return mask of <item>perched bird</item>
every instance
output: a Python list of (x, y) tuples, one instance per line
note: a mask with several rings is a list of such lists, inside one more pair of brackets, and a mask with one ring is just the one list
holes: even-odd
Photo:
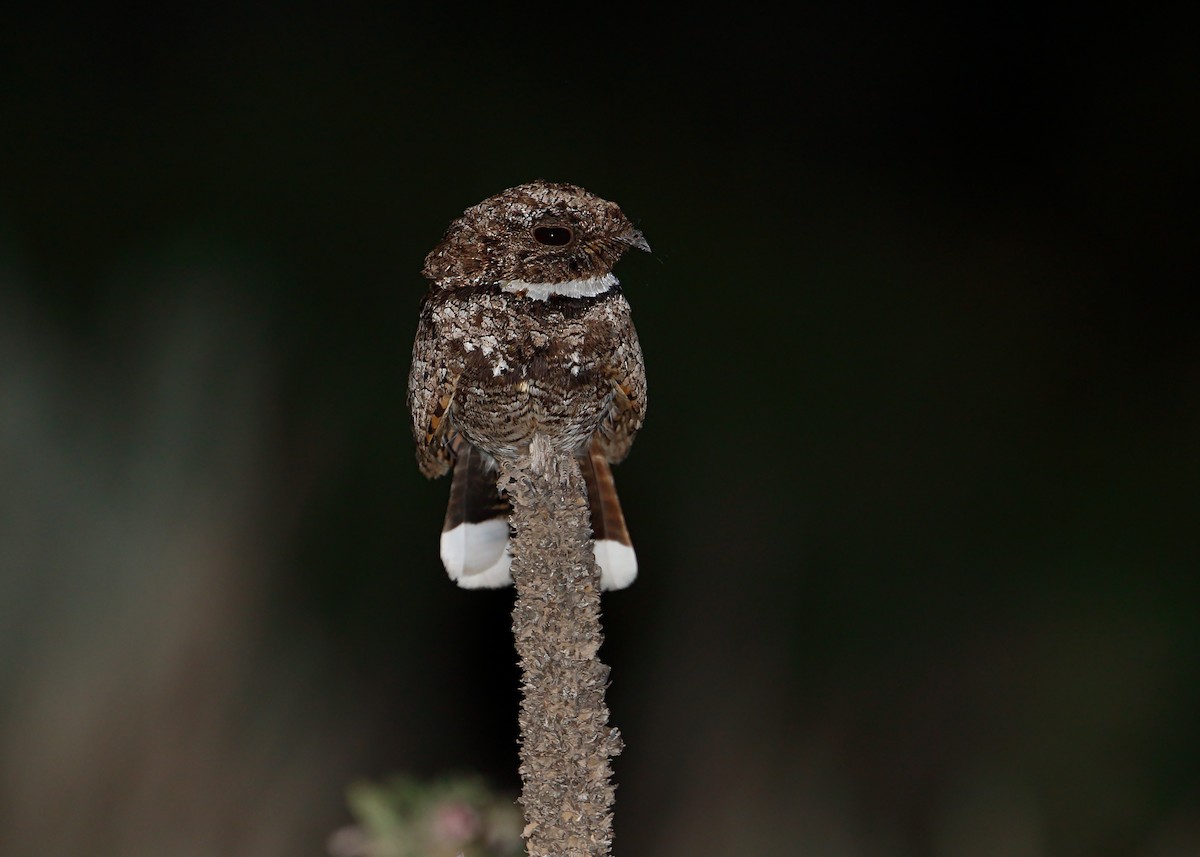
[(433, 479), (453, 470), (449, 504), (441, 539), (441, 557), (451, 578), (467, 589), (511, 584), (507, 501), (497, 490), (496, 462), (526, 454), (535, 432), (545, 435), (554, 451), (577, 456), (585, 479), (591, 511), (594, 549), (604, 589), (624, 588), (636, 577), (637, 565), (612, 479), (610, 464), (625, 459), (646, 409), (646, 382), (643, 358), (627, 302), (611, 269), (629, 247), (649, 251), (647, 242), (616, 205), (571, 184), (536, 181), (506, 190), (464, 211), (426, 258), (422, 274), (433, 283), (423, 302), (414, 345), (408, 395), (420, 472)]

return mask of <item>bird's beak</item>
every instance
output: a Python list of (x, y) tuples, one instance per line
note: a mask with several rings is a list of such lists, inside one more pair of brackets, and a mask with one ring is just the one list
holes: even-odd
[(639, 230), (631, 228), (620, 237), (624, 242), (630, 246), (647, 252), (651, 252), (651, 248), (647, 241)]

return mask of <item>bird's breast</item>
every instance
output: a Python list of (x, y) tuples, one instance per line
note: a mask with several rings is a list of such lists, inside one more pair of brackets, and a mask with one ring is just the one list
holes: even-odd
[(545, 305), (518, 313), (509, 301), (480, 301), (476, 306), (465, 305), (447, 319), (442, 333), (460, 374), (453, 403), (453, 422), (473, 444), (501, 458), (524, 449), (536, 431), (547, 435), (556, 447), (573, 452), (585, 445), (610, 409), (615, 391), (606, 371), (615, 344), (616, 328), (606, 312), (561, 312)]

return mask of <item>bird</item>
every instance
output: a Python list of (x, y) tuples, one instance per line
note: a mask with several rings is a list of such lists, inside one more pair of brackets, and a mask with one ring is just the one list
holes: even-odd
[(431, 284), (421, 306), (407, 385), (418, 468), (429, 479), (452, 473), (449, 502), (441, 536), (440, 555), (449, 577), (463, 588), (498, 588), (512, 583), (508, 500), (497, 486), (497, 465), (527, 455), (534, 434), (544, 435), (554, 453), (578, 460), (588, 494), (594, 551), (603, 590), (629, 587), (637, 574), (637, 562), (609, 467), (625, 459), (644, 420), (647, 398), (645, 366), (631, 311), (612, 267), (628, 249), (651, 250), (643, 235), (616, 205), (576, 185), (538, 180), (506, 189), (465, 210), (425, 259), (422, 274)]

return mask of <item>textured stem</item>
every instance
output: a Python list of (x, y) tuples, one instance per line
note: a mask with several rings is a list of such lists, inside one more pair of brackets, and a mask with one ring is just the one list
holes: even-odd
[(512, 503), (512, 575), (516, 590), (512, 629), (523, 675), (523, 698), (520, 709), (522, 802), (526, 823), (525, 834), (529, 857), (598, 857), (611, 854), (613, 789), (610, 759), (622, 750), (619, 731), (609, 726), (605, 693), (610, 669), (597, 658), (602, 639), (599, 576), (591, 547), (588, 505), (579, 465), (572, 456), (554, 454), (540, 434), (531, 443), (529, 457), (501, 465), (499, 484)]

